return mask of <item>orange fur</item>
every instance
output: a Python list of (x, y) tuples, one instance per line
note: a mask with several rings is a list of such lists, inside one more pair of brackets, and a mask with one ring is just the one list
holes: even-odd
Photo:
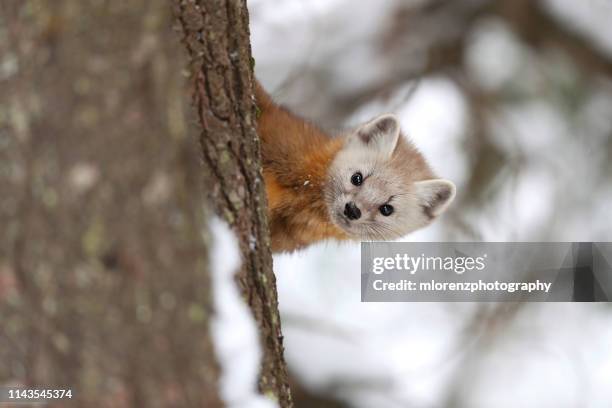
[(296, 116), (274, 103), (258, 82), (255, 82), (255, 92), (258, 108), (258, 133), (261, 139), (263, 171), (268, 199), (271, 236), (271, 244), (273, 252), (292, 251), (306, 246), (315, 242), (331, 238), (340, 239), (350, 238), (329, 220), (323, 197), (323, 188), (328, 169), (335, 155), (342, 146), (343, 139), (330, 137), (314, 125)]

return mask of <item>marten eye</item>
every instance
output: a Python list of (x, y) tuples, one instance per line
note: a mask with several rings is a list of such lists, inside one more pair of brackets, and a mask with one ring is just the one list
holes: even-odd
[(390, 216), (394, 211), (394, 207), (388, 204), (383, 204), (385, 205), (381, 205), (379, 208), (380, 213), (384, 216)]
[(360, 186), (363, 182), (363, 176), (361, 172), (357, 172), (353, 174), (351, 178), (351, 183), (356, 186)]

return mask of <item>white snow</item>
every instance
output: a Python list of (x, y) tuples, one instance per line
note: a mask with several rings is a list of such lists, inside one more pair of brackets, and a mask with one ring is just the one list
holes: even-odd
[(257, 393), (257, 381), (262, 354), (257, 327), (248, 307), (241, 297), (234, 279), (234, 275), (240, 265), (240, 256), (236, 239), (226, 223), (216, 217), (212, 217), (209, 223), (213, 246), (210, 254), (215, 311), (215, 315), (211, 323), (211, 333), (218, 360), (221, 368), (220, 395), (229, 408), (275, 408), (277, 403)]

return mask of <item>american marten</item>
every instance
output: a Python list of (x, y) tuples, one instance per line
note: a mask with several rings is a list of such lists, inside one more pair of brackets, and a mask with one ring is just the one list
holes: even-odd
[(293, 251), (325, 239), (350, 240), (389, 240), (399, 238), (427, 225), (444, 212), (455, 196), (455, 186), (451, 181), (437, 178), (423, 156), (407, 138), (402, 135), (397, 118), (390, 114), (384, 114), (342, 135), (332, 137), (311, 123), (278, 106), (256, 80), (255, 94), (258, 111), (257, 129), (261, 140), (262, 165), (268, 200), (272, 252)]

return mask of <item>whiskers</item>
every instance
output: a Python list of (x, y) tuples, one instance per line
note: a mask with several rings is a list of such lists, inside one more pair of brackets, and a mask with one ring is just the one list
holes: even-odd
[(402, 232), (393, 226), (373, 221), (371, 222), (365, 223), (360, 226), (363, 230), (365, 235), (363, 238), (374, 241), (378, 240), (383, 241), (394, 239), (398, 238), (402, 236)]

